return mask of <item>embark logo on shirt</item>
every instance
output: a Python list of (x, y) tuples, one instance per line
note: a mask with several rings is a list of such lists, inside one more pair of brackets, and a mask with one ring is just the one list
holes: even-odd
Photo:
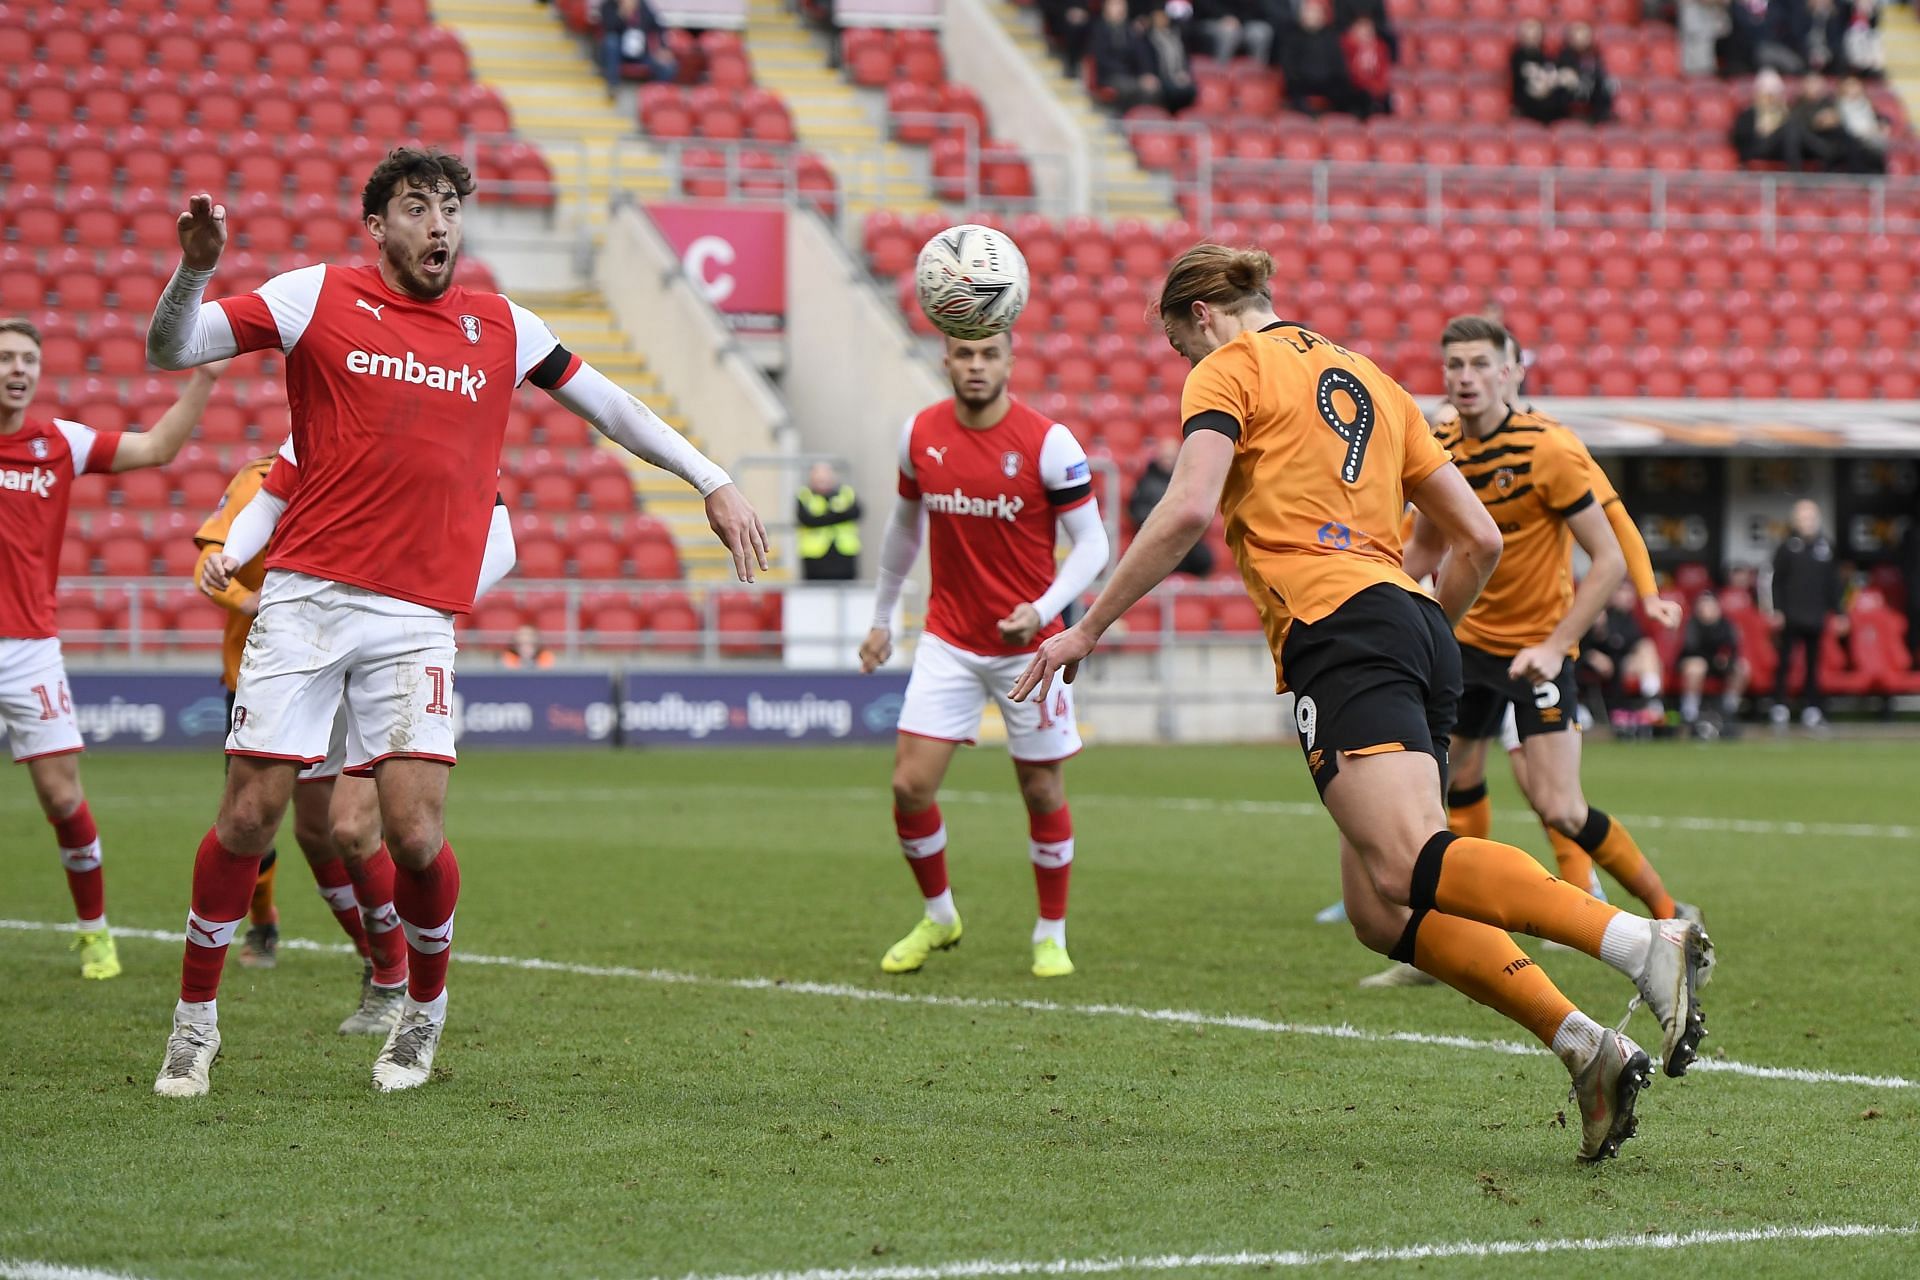
[(971, 497), (957, 487), (950, 492), (924, 492), (922, 500), (926, 510), (931, 513), (987, 518), (997, 518), (1014, 522), (1024, 506), (1024, 499), (1019, 497), (1009, 498), (1003, 494), (987, 499)]
[(346, 355), (346, 367), (349, 373), (379, 377), (463, 395), (475, 404), (487, 383), (485, 372), (463, 364), (458, 369), (424, 364), (409, 350), (402, 356), (385, 355), (354, 349)]
[(50, 498), (56, 475), (55, 471), (47, 468), (35, 467), (30, 470), (0, 468), (0, 491), (11, 491), (28, 492), (40, 498)]

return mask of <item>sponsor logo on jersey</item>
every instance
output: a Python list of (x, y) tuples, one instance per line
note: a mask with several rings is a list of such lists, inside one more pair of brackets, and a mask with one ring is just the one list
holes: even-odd
[(27, 492), (41, 498), (50, 497), (53, 485), (57, 477), (55, 470), (36, 466), (29, 470), (0, 468), (0, 490)]
[(387, 355), (356, 349), (347, 354), (345, 364), (349, 373), (378, 377), (462, 395), (476, 404), (487, 382), (484, 370), (463, 364), (458, 369), (422, 363), (410, 349), (401, 356)]
[(1347, 526), (1331, 521), (1322, 525), (1317, 532), (1318, 544), (1340, 550), (1350, 549), (1352, 540), (1352, 530)]
[(1000, 494), (990, 499), (973, 497), (957, 487), (950, 492), (923, 492), (922, 503), (929, 513), (1000, 519), (1013, 523), (1024, 507), (1024, 499)]
[(466, 338), (470, 344), (476, 345), (480, 342), (481, 330), (481, 322), (478, 317), (468, 314), (462, 314), (458, 319)]
[(950, 446), (935, 447), (926, 445), (924, 452), (932, 459), (935, 464), (944, 464), (944, 458)]
[(29, 449), (33, 457), (37, 460), (45, 460), (50, 454), (49, 442), (43, 437), (36, 437), (29, 443)]
[(366, 310), (373, 314), (375, 319), (383, 323), (383, 318), (381, 314), (386, 304), (374, 305), (363, 299), (356, 299), (356, 306)]
[(1079, 481), (1090, 481), (1090, 465), (1085, 459), (1070, 464), (1065, 472), (1064, 481), (1069, 484)]

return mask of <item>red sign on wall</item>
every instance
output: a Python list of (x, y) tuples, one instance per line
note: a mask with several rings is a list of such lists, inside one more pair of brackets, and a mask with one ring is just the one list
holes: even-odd
[(686, 275), (703, 292), (736, 332), (774, 336), (784, 331), (785, 291), (785, 210), (780, 208), (728, 208), (714, 205), (648, 204), (644, 209), (679, 256)]

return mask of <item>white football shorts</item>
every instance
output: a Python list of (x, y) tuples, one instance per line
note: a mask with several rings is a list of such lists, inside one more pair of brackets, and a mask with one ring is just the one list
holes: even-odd
[(456, 762), (451, 703), (456, 648), (451, 616), (361, 588), (291, 573), (270, 573), (242, 659), (227, 753), (324, 767), (335, 748), (336, 720), (344, 719), (343, 771), (351, 776), (367, 776), (376, 763), (392, 757)]
[(58, 637), (34, 639), (0, 638), (0, 729), (6, 733), (14, 762), (83, 751), (84, 744), (77, 726)]
[(1077, 754), (1083, 745), (1076, 725), (1072, 688), (1057, 677), (1045, 699), (1016, 704), (1007, 695), (1032, 655), (986, 656), (963, 650), (929, 634), (921, 635), (898, 723), (900, 733), (953, 742), (974, 743), (989, 698), (997, 703), (1007, 729), (1009, 754), (1016, 760), (1035, 764), (1057, 762)]

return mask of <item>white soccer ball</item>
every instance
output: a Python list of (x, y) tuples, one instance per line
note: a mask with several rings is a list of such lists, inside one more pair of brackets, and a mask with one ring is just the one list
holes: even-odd
[(989, 227), (966, 223), (940, 231), (923, 246), (916, 261), (916, 283), (919, 303), (933, 325), (948, 336), (964, 340), (979, 340), (1009, 331), (1024, 308), (1029, 296), (1029, 271), (1023, 255), (1011, 237)]

